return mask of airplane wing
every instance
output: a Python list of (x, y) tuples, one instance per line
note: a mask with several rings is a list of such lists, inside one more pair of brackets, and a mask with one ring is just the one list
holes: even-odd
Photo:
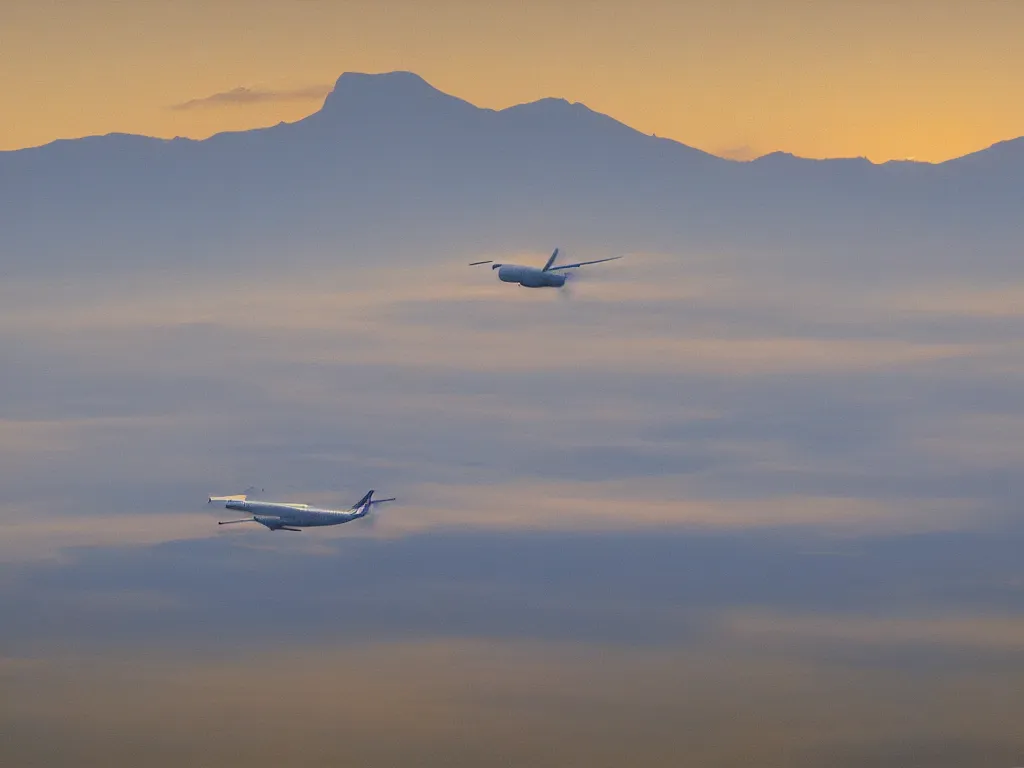
[(552, 267), (546, 271), (554, 271), (570, 269), (592, 264), (600, 263), (623, 258), (620, 256), (608, 258), (571, 264)]

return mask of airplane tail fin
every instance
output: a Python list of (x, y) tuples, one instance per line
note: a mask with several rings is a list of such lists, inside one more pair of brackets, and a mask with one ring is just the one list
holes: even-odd
[(382, 499), (373, 499), (372, 497), (375, 491), (371, 490), (351, 508), (355, 511), (362, 511), (364, 515), (369, 513), (374, 505), (386, 502), (396, 501), (395, 497)]
[(353, 505), (352, 510), (358, 510), (366, 506), (370, 506), (373, 493), (376, 491), (370, 490), (357, 503)]
[(553, 265), (559, 253), (559, 249), (556, 247), (551, 255), (547, 261), (542, 271), (548, 271)]

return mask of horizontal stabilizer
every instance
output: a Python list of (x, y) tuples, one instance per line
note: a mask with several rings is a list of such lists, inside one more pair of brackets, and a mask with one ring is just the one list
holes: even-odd
[(371, 490), (350, 509), (355, 510), (359, 510), (365, 507), (371, 507), (373, 504), (397, 500), (393, 498), (373, 500), (372, 497), (375, 491)]
[(207, 503), (215, 502), (244, 501), (248, 498), (245, 494), (235, 494), (237, 495), (215, 496), (210, 496)]

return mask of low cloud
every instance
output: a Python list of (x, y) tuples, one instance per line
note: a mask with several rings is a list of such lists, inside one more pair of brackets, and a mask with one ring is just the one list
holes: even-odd
[[(749, 765), (790, 768), (919, 765), (1011, 765), (1019, 739), (1020, 669), (989, 671), (971, 676), (954, 667), (926, 675), (877, 669), (865, 670), (754, 653), (738, 657), (714, 648), (656, 651), (579, 644), (488, 642), (470, 638), (440, 638), (421, 642), (275, 649), (264, 654), (209, 659), (61, 658), (10, 667), (0, 717), (12, 735), (0, 749), (9, 764), (169, 766), (200, 762), (254, 766), (355, 762), (365, 766), (616, 765)], [(277, 728), (280, 711), (302, 711), (286, 729)]]
[(316, 85), (288, 90), (266, 90), (241, 86), (230, 90), (172, 105), (171, 110), (187, 110), (201, 108), (213, 108), (237, 106), (246, 106), (255, 104), (318, 100), (325, 98), (330, 91), (330, 85)]
[(1017, 616), (951, 616), (924, 618), (832, 616), (804, 616), (763, 613), (741, 613), (728, 617), (722, 624), (731, 634), (757, 641), (762, 648), (766, 641), (774, 640), (789, 646), (798, 643), (819, 646), (823, 643), (862, 645), (962, 648), (980, 651), (1024, 651), (1024, 620)]
[(46, 510), (21, 508), (22, 516), (15, 514), (18, 510), (0, 507), (0, 517), (8, 534), (0, 544), (0, 563), (32, 562), (40, 560), (64, 560), (70, 550), (87, 547), (144, 547), (175, 541), (208, 538), (217, 533), (212, 517), (186, 513), (129, 516), (121, 515), (96, 515), (73, 517), (45, 517)]
[[(539, 482), (484, 485), (424, 484), (408, 488), (399, 506), (380, 513), (374, 520), (314, 531), (307, 543), (315, 551), (334, 553), (326, 542), (348, 538), (399, 538), (432, 532), (455, 531), (635, 532), (639, 530), (711, 530), (730, 531), (812, 527), (837, 535), (868, 536), (907, 532), (959, 530), (969, 524), (972, 506), (951, 501), (895, 501), (800, 495), (739, 499), (695, 497), (686, 493), (685, 482), (676, 476), (648, 480), (640, 493), (629, 481), (580, 483)], [(54, 514), (39, 502), (0, 505), (0, 518), (9, 536), (0, 545), (0, 563), (64, 560), (78, 549), (98, 547), (145, 547), (177, 541), (208, 539), (220, 536), (265, 536), (267, 531), (258, 525), (221, 528), (214, 524), (221, 510), (111, 514)], [(325, 506), (339, 506), (336, 492), (304, 493), (301, 500)]]
[(356, 501), (371, 486), (403, 500), (372, 532), (348, 526), (310, 538), (400, 537), (445, 530), (540, 531), (817, 529), (844, 536), (956, 530), (1002, 519), (1018, 494), (1021, 393), (1003, 371), (1022, 362), (1016, 340), (944, 315), (942, 332), (922, 330), (918, 314), (897, 312), (899, 287), (862, 293), (819, 276), (753, 277), (729, 259), (710, 264), (695, 256), (683, 266), (647, 254), (595, 273), (568, 302), (552, 294), (511, 290), (488, 273), (467, 273), (461, 260), (249, 276), (225, 282), (218, 272), (69, 290), (43, 283), (0, 287), (0, 353), (9, 362), (0, 417), (0, 455), (11, 476), (0, 499), (0, 520), (18, 526), (0, 560), (43, 560), (82, 547), (116, 547), (222, 536), (238, 543), (273, 540), (258, 528), (218, 529), (212, 516), (175, 517), (205, 503), (206, 495), (266, 484), (271, 497), (334, 505)]
[(954, 318), (1007, 318), (1018, 319), (1024, 316), (1024, 286), (1020, 282), (1004, 283), (997, 286), (973, 286), (942, 284), (896, 293), (889, 299), (890, 311), (906, 313), (916, 313), (932, 316), (950, 316)]
[(593, 530), (633, 530), (641, 528), (713, 529), (730, 530), (774, 528), (792, 526), (816, 526), (835, 531), (890, 533), (908, 530), (946, 530), (960, 528), (971, 509), (953, 502), (898, 502), (832, 497), (792, 496), (739, 499), (693, 497), (685, 494), (685, 482), (674, 476), (657, 481), (647, 479), (645, 490), (638, 492), (634, 483), (624, 482), (508, 484), (493, 486), (420, 486), (417, 491), (420, 501), (412, 504), (408, 514), (382, 516), (378, 531), (399, 534), (440, 527), (566, 531)]

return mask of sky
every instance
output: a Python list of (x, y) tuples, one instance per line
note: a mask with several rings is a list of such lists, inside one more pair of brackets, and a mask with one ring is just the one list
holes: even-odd
[(17, 117), (0, 122), (0, 150), (34, 146), (57, 139), (118, 131), (165, 137), (198, 137), (299, 119), (316, 109), (341, 72), (412, 70), (437, 87), (483, 107), (501, 108), (550, 96), (578, 101), (641, 130), (741, 160), (780, 149), (807, 157), (867, 157), (876, 162), (907, 157), (938, 163), (1024, 134), (1024, 103), (1014, 96), (1024, 88), (1024, 51), (1018, 43), (1024, 9), (1016, 0), (921, 0), (846, 2), (842, 0), (679, 0), (483, 3), (449, 0), (427, 4), (406, 0), (182, 0), (178, 2), (126, 3), (115, 0), (36, 1), (4, 0), (0, 33), (0, 87), (4, 114)]
[[(942, 168), (774, 160), (751, 165), (713, 161), (557, 102), (486, 120), (408, 77), (349, 78), (322, 121), (209, 143), (93, 140), (0, 157), (0, 760), (0, 766), (424, 766), (884, 768), (1024, 765), (1024, 526), (1024, 287), (1019, 146)], [(947, 55), (950, 90), (922, 91), (906, 135), (949, 147), (971, 111), (948, 101), (948, 122), (936, 121), (929, 106), (954, 92), (977, 101), (998, 78), (954, 73), (1007, 55), (1016, 5), (975, 2), (973, 16), (941, 3), (830, 5), (791, 5), (715, 4), (680, 14), (652, 3), (616, 13), (577, 7), (366, 4), (308, 0), (292, 2), (111, 4), (5, 4), (0, 36), (5, 95), (46, 106), (1, 129), (71, 136), (109, 128), (199, 132), (304, 114), (341, 69), (415, 69), (440, 88), (493, 107), (558, 92), (661, 134), (671, 113), (707, 147), (846, 137), (863, 152), (889, 123), (829, 113), (846, 134), (825, 130), (815, 83), (844, 70), (866, 106), (874, 99), (852, 62), (884, 68), (865, 40), (946, 41), (903, 63), (918, 75)], [(397, 500), (366, 521), (297, 533), (228, 525), (206, 498), (256, 486), (266, 498), (346, 508), (371, 489)], [(759, 61), (804, 80), (772, 97), (804, 98), (804, 121), (779, 112), (779, 136), (728, 131), (716, 90), (747, 94)], [(557, 244), (562, 260), (625, 256), (583, 271), (564, 293), (501, 284), (478, 259), (541, 265)], [(707, 106), (700, 123), (658, 93), (685, 90)], [(711, 53), (710, 39), (745, 41), (746, 59)], [(862, 47), (825, 45), (813, 30), (858, 34)], [(1007, 67), (997, 103), (1012, 111)]]

